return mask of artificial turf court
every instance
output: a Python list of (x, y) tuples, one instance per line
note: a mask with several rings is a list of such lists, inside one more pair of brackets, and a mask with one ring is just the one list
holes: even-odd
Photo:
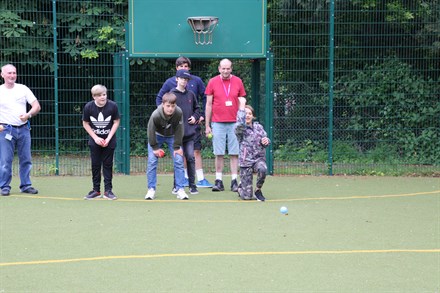
[[(87, 201), (82, 199), (91, 187), (91, 177), (33, 177), (33, 184), (40, 191), (37, 197), (17, 193), (18, 178), (13, 178), (11, 197), (0, 197), (0, 292), (440, 292), (440, 178), (358, 177), (268, 177), (264, 190), (267, 202), (244, 202), (238, 200), (236, 194), (229, 191), (214, 193), (207, 189), (201, 189), (187, 201), (176, 200), (170, 191), (172, 176), (160, 175), (157, 200), (145, 202), (146, 180), (145, 175), (135, 176), (114, 176), (114, 191), (120, 198), (116, 201), (99, 200)], [(279, 212), (280, 206), (288, 206), (289, 214), (284, 216)], [(229, 185), (229, 178), (225, 178), (225, 185)]]

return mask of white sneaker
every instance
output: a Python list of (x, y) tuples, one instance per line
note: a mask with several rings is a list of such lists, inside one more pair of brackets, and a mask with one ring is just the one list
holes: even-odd
[(145, 200), (153, 200), (155, 197), (155, 189), (151, 188), (150, 188), (145, 196)]
[(189, 198), (184, 189), (182, 188), (183, 189), (179, 189), (177, 192), (177, 198), (183, 200), (187, 200)]
[(172, 190), (172, 194), (177, 195), (178, 193), (177, 189), (175, 186)]

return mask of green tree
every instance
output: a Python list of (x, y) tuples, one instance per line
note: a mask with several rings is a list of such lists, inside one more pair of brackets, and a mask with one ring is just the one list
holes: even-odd
[(35, 65), (52, 66), (54, 55), (53, 33), (55, 27), (57, 34), (57, 52), (62, 53), (68, 53), (75, 59), (80, 58), (97, 58), (100, 52), (116, 52), (125, 48), (125, 31), (124, 26), (127, 20), (127, 14), (128, 4), (126, 0), (108, 1), (56, 1), (57, 24), (53, 25), (53, 10), (52, 1), (22, 0), (20, 1), (1, 1), (0, 6), (0, 38), (4, 49), (0, 51), (0, 61), (9, 62), (18, 60), (23, 63)]

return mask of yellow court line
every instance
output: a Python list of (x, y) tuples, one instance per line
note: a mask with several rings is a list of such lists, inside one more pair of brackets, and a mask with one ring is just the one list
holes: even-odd
[[(384, 198), (403, 197), (407, 197), (425, 195), (437, 194), (440, 195), (440, 190), (434, 190), (436, 191), (419, 192), (415, 193), (399, 194), (377, 195), (356, 196), (336, 197), (326, 197), (306, 198), (290, 199), (286, 199), (286, 201), (293, 201), (318, 200), (338, 200), (357, 199), (361, 199), (380, 198)], [(275, 201), (285, 201), (280, 199), (281, 200), (272, 200)]]
[(164, 258), (169, 257), (199, 257), (222, 256), (245, 256), (278, 255), (321, 255), (325, 254), (329, 255), (354, 254), (373, 254), (396, 253), (440, 253), (440, 248), (433, 249), (397, 249), (375, 250), (332, 250), (324, 251), (326, 250), (308, 251), (289, 251), (253, 252), (217, 252), (195, 253), (158, 254), (140, 255), (114, 256), (107, 256), (83, 258), (49, 260), (14, 262), (10, 262), (0, 263), (0, 267), (27, 265), (38, 265), (62, 263), (109, 260), (130, 259)]
[[(440, 195), (440, 190), (436, 190), (432, 191), (420, 192), (413, 193), (399, 194), (377, 195), (354, 196), (332, 197), (325, 197), (289, 198), (283, 199), (267, 199), (266, 202), (306, 201), (323, 200), (339, 200), (362, 199), (383, 198), (406, 197), (437, 194)], [(211, 203), (215, 202), (226, 203), (240, 203), (257, 202), (255, 201), (247, 201), (237, 199), (231, 200), (203, 200), (191, 199), (187, 201), (178, 200), (174, 200), (170, 199), (166, 200), (157, 199), (153, 200), (135, 199), (119, 199), (116, 201), (123, 202), (146, 202), (150, 203), (157, 202), (182, 202), (205, 203)], [(13, 197), (43, 199), (66, 200), (69, 201), (84, 201), (84, 198), (76, 198), (56, 197), (33, 195), (12, 195), (11, 197)], [(108, 201), (106, 199), (95, 199), (98, 200)]]

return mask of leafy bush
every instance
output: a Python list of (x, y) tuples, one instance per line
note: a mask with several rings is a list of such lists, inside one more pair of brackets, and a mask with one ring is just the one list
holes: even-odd
[(358, 144), (362, 150), (368, 150), (375, 147), (376, 142), (385, 141), (394, 142), (398, 145), (401, 156), (415, 163), (424, 163), (431, 164), (440, 163), (440, 119), (440, 109), (437, 96), (432, 94), (440, 91), (438, 83), (430, 79), (426, 79), (412, 70), (411, 66), (395, 58), (390, 58), (383, 61), (378, 61), (354, 73), (337, 79), (335, 94), (335, 100), (339, 107), (344, 109), (343, 114), (348, 118), (335, 127), (341, 129), (346, 129), (362, 137), (362, 142)]

